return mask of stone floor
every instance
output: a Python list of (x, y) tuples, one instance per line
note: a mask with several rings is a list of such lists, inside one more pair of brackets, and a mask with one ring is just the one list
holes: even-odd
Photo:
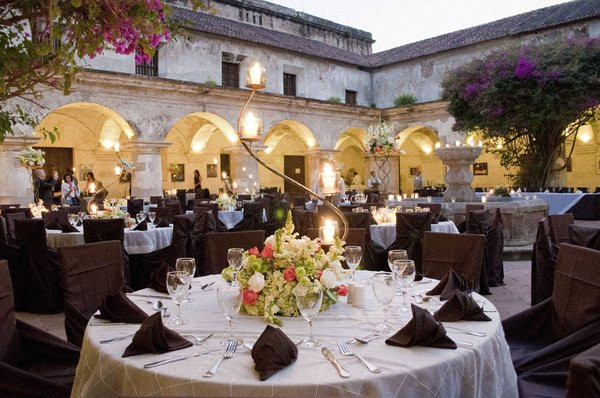
[[(491, 288), (492, 295), (487, 297), (497, 308), (503, 320), (504, 319), (525, 309), (530, 306), (530, 270), (531, 264), (527, 261), (504, 261), (505, 273), (505, 286), (493, 288)], [(44, 315), (19, 312), (17, 318), (32, 324), (61, 338), (66, 339), (64, 327), (64, 314)]]

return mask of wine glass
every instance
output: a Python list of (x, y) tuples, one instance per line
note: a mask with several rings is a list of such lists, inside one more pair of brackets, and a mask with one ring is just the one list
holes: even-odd
[(154, 212), (148, 212), (148, 218), (151, 223), (151, 227), (154, 228), (154, 222), (156, 218), (156, 213)]
[(79, 216), (76, 214), (68, 214), (68, 220), (74, 228), (76, 226), (79, 221)]
[(80, 211), (79, 213), (78, 211), (78, 216), (81, 221), (84, 221), (82, 220), (86, 219), (86, 212), (82, 211)]
[(191, 281), (190, 275), (185, 271), (173, 271), (167, 273), (166, 283), (169, 296), (172, 298), (176, 305), (176, 314), (170, 324), (176, 326), (185, 324), (186, 322), (181, 316), (181, 305), (188, 291)]
[(355, 282), (355, 271), (357, 267), (360, 263), (362, 256), (362, 248), (359, 246), (346, 246), (345, 251), (345, 258), (348, 265), (352, 270), (352, 281)]
[(414, 261), (410, 260), (400, 260), (398, 261), (404, 263), (403, 270), (400, 274), (400, 280), (402, 285), (403, 301), (402, 307), (402, 311), (407, 311), (410, 309), (406, 305), (405, 297), (406, 295), (406, 291), (410, 286), (413, 282), (416, 274), (416, 269), (414, 263)]
[[(390, 270), (393, 274), (396, 279), (397, 275), (395, 268), (394, 270), (394, 262), (397, 260), (407, 260), (408, 256), (406, 250), (390, 250), (388, 253), (388, 265)], [(396, 293), (397, 295), (401, 295), (401, 290), (400, 285), (401, 284), (397, 283)]]
[(301, 315), (309, 323), (310, 329), (310, 335), (308, 339), (304, 339), (297, 345), (300, 347), (304, 347), (308, 348), (321, 346), (321, 342), (314, 338), (313, 333), (312, 320), (319, 312), (321, 307), (323, 296), (322, 286), (313, 284), (308, 286), (299, 284), (293, 291), (296, 301), (296, 303)]
[(372, 289), (377, 300), (383, 307), (384, 315), (384, 319), (382, 323), (377, 326), (381, 330), (388, 329), (392, 326), (388, 322), (388, 308), (392, 301), (395, 295), (395, 280), (391, 272), (377, 272), (372, 278)]
[(237, 284), (236, 280), (237, 272), (241, 269), (243, 258), (244, 249), (240, 248), (229, 248), (227, 254), (227, 260), (230, 266), (235, 268), (233, 277), (232, 284)]
[[(242, 302), (242, 298), (243, 298), (241, 286), (236, 285), (223, 284), (218, 286), (216, 292), (218, 305), (225, 317), (229, 323), (229, 333), (228, 338), (223, 340), (222, 344), (226, 343), (230, 340), (236, 339), (233, 334), (233, 322), (240, 309)], [(238, 344), (243, 344), (243, 341), (238, 340)]]
[(142, 212), (140, 212), (136, 214), (136, 219), (138, 223), (138, 224), (145, 220), (145, 214)]

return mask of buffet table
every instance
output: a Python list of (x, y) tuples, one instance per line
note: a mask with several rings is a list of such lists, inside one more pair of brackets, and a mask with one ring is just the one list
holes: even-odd
[[(173, 233), (173, 226), (160, 228), (150, 228), (146, 231), (133, 231), (128, 228), (125, 229), (124, 240), (124, 246), (129, 254), (146, 254), (161, 249), (170, 245)], [(81, 232), (63, 233), (59, 230), (47, 230), (47, 242), (48, 246), (54, 248), (75, 246), (85, 244), (83, 231), (83, 227), (77, 227)]]
[[(382, 223), (380, 224), (375, 224), (370, 226), (370, 231), (372, 240), (385, 249), (392, 245), (396, 238), (396, 223)], [(459, 234), (459, 232), (453, 221), (444, 221), (431, 225), (431, 232), (452, 233)]]
[[(360, 271), (356, 278), (366, 286), (366, 305), (362, 308), (351, 307), (343, 297), (336, 305), (313, 320), (315, 337), (327, 347), (351, 374), (350, 378), (342, 379), (331, 364), (323, 357), (319, 348), (299, 348), (297, 361), (265, 381), (260, 382), (248, 347), (239, 346), (234, 357), (223, 361), (214, 378), (206, 379), (203, 375), (223, 353), (218, 344), (227, 332), (227, 323), (216, 302), (215, 288), (200, 291), (200, 284), (193, 284), (192, 292), (193, 302), (182, 305), (182, 313), (188, 324), (178, 327), (168, 326), (173, 330), (202, 337), (214, 332), (214, 336), (200, 345), (165, 354), (146, 354), (122, 358), (123, 351), (132, 342), (130, 338), (108, 344), (99, 344), (101, 340), (127, 335), (139, 330), (139, 324), (123, 325), (87, 326), (71, 397), (136, 396), (159, 395), (163, 396), (328, 397), (517, 397), (516, 377), (499, 317), (493, 305), (475, 293), (474, 298), (483, 302), (491, 322), (456, 322), (444, 324), (486, 333), (486, 337), (478, 337), (448, 330), (449, 338), (474, 344), (470, 346), (457, 343), (457, 350), (422, 347), (403, 348), (386, 345), (383, 338), (364, 345), (350, 345), (351, 349), (382, 369), (382, 373), (372, 374), (357, 358), (341, 356), (336, 345), (336, 338), (348, 339), (372, 333), (384, 315), (373, 295), (369, 280), (370, 271)], [(239, 314), (235, 323), (235, 334), (251, 346), (267, 325), (262, 318)], [(308, 324), (303, 318), (283, 318), (282, 330), (294, 343), (308, 335)], [(144, 364), (176, 356), (210, 350), (208, 354), (146, 370)], [(410, 321), (410, 313), (397, 311), (389, 314), (393, 333)], [(436, 281), (416, 284), (409, 292), (423, 292), (433, 287)], [(195, 280), (223, 282), (220, 276), (207, 276)], [(152, 314), (151, 304), (135, 301), (138, 306)], [(439, 305), (432, 300), (420, 306), (435, 310)], [(169, 299), (163, 299), (170, 311), (174, 312), (174, 303)], [(159, 294), (145, 288), (140, 294)], [(399, 306), (401, 298), (397, 297), (392, 305)]]

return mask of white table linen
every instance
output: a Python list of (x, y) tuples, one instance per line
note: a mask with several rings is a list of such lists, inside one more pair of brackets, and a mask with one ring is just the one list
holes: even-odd
[[(340, 378), (334, 368), (322, 355), (319, 348), (300, 348), (297, 361), (265, 381), (260, 382), (249, 350), (239, 347), (234, 358), (223, 361), (216, 375), (209, 379), (201, 377), (221, 355), (220, 351), (150, 369), (144, 369), (144, 364), (176, 356), (205, 351), (216, 347), (227, 332), (227, 322), (217, 306), (215, 291), (200, 291), (198, 283), (193, 285), (192, 294), (194, 301), (183, 305), (182, 314), (189, 324), (171, 328), (181, 333), (192, 333), (199, 337), (214, 332), (215, 336), (199, 346), (157, 355), (147, 354), (125, 358), (121, 357), (131, 338), (109, 344), (98, 344), (101, 340), (130, 334), (139, 329), (139, 325), (87, 326), (71, 397), (130, 396), (161, 395), (165, 396), (326, 397), (518, 397), (516, 378), (498, 312), (488, 312), (492, 322), (455, 322), (448, 325), (487, 333), (486, 338), (448, 331), (449, 337), (475, 344), (471, 347), (458, 344), (457, 350), (422, 347), (403, 348), (386, 345), (382, 338), (365, 345), (350, 345), (352, 349), (382, 369), (380, 374), (371, 374), (357, 358), (340, 356), (335, 339), (363, 336), (374, 331), (384, 315), (374, 297), (368, 279), (369, 271), (360, 271), (356, 277), (366, 285), (366, 304), (364, 308), (355, 308), (347, 304), (344, 297), (332, 308), (316, 317), (313, 322), (315, 337), (330, 349), (352, 376), (347, 379)], [(249, 344), (253, 344), (266, 326), (263, 318), (241, 315), (235, 320), (235, 334)], [(283, 318), (283, 332), (294, 342), (306, 337), (309, 333), (307, 322), (302, 318)], [(398, 311), (389, 315), (395, 333), (410, 320), (410, 314)], [(415, 285), (411, 292), (428, 290), (435, 285), (435, 280), (428, 283)], [(475, 299), (484, 301), (486, 310), (494, 310), (494, 306), (482, 297), (474, 293)], [(151, 305), (137, 301), (138, 306), (151, 313)], [(172, 313), (175, 309), (172, 300), (163, 300)], [(433, 301), (422, 305), (432, 310), (439, 308)], [(200, 278), (203, 282), (220, 279), (217, 275)], [(399, 295), (392, 304), (398, 306), (401, 300)], [(156, 294), (152, 289), (144, 289), (143, 293)]]
[[(150, 228), (146, 231), (133, 231), (127, 228), (124, 235), (124, 246), (129, 254), (146, 254), (161, 249), (170, 245), (173, 233), (173, 226), (160, 228)], [(67, 233), (63, 233), (59, 230), (47, 230), (47, 242), (48, 246), (53, 248), (77, 246), (85, 243), (84, 239), (83, 228), (78, 226), (79, 232)]]
[[(382, 223), (369, 226), (372, 240), (384, 248), (387, 248), (392, 245), (396, 238), (396, 223)], [(453, 233), (458, 234), (459, 232), (453, 221), (443, 221), (431, 225), (431, 232)]]

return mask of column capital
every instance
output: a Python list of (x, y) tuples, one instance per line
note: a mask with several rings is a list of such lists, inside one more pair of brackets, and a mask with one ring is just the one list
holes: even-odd
[(160, 153), (160, 149), (167, 148), (173, 144), (171, 142), (161, 141), (132, 141), (123, 144), (121, 149), (125, 151), (130, 151), (136, 153)]
[(19, 151), (28, 147), (36, 144), (40, 141), (41, 137), (31, 136), (14, 136), (10, 135), (5, 137), (3, 143), (0, 144), (0, 151)]

